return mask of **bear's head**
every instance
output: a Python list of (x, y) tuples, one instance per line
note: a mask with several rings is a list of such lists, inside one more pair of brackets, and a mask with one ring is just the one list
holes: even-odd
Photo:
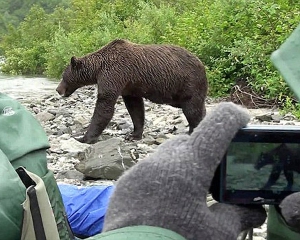
[(69, 65), (67, 66), (62, 75), (62, 79), (58, 86), (56, 90), (61, 96), (66, 97), (70, 96), (75, 90), (86, 85), (90, 85), (90, 83), (86, 80), (88, 80), (88, 76), (86, 71), (85, 70), (84, 63), (82, 59), (77, 59), (77, 58), (73, 56)]

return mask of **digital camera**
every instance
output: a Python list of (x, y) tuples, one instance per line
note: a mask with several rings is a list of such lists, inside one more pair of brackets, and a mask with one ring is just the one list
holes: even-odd
[(278, 204), (287, 196), (292, 193), (300, 191), (300, 126), (288, 125), (249, 125), (240, 129), (233, 139), (226, 153), (215, 174), (210, 190), (214, 199), (220, 202), (238, 204), (269, 204), (271, 205)]

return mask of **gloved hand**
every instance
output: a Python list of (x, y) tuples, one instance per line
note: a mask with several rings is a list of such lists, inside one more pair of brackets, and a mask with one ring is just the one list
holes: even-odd
[(216, 169), (223, 157), (232, 139), (238, 130), (249, 122), (249, 116), (244, 109), (232, 103), (220, 103), (213, 112), (205, 117), (191, 135), (178, 136), (161, 144), (154, 153), (131, 168), (118, 180), (107, 211), (104, 227), (104, 231), (107, 231), (128, 226), (147, 225), (165, 228), (178, 233), (187, 239), (224, 240), (235, 240), (240, 232), (253, 227), (257, 227), (263, 224), (266, 218), (266, 211), (260, 206), (245, 207), (218, 203), (208, 207), (206, 201), (208, 191)]
[(289, 226), (293, 228), (293, 230), (299, 232), (300, 234), (300, 192), (298, 192), (288, 196), (281, 202), (280, 206), (282, 215), (286, 221)]

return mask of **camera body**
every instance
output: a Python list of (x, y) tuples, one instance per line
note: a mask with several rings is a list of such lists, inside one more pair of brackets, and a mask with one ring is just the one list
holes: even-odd
[(210, 188), (213, 198), (219, 202), (237, 204), (271, 204), (269, 205), (279, 204), (287, 195), (300, 191), (300, 126), (288, 125), (248, 125), (239, 130), (233, 139), (225, 155), (216, 172)]

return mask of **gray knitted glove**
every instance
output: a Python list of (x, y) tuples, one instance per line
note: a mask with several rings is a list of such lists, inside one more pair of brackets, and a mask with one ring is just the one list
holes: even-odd
[(154, 153), (131, 168), (118, 180), (114, 193), (111, 198), (105, 221), (104, 232), (126, 226), (147, 225), (165, 228), (175, 231), (187, 239), (224, 240), (235, 240), (240, 232), (249, 228), (261, 226), (266, 218), (266, 211), (261, 207), (244, 207), (217, 203), (208, 209), (206, 202), (207, 194), (216, 169), (238, 129), (246, 125), (249, 120), (248, 114), (240, 107), (231, 103), (220, 103), (211, 114), (206, 116), (190, 136), (186, 135), (176, 137), (161, 144)]
[(280, 206), (282, 215), (285, 219), (288, 225), (294, 229), (292, 230), (294, 230), (300, 233), (300, 192), (298, 192), (293, 194), (292, 194), (287, 197), (281, 202)]

